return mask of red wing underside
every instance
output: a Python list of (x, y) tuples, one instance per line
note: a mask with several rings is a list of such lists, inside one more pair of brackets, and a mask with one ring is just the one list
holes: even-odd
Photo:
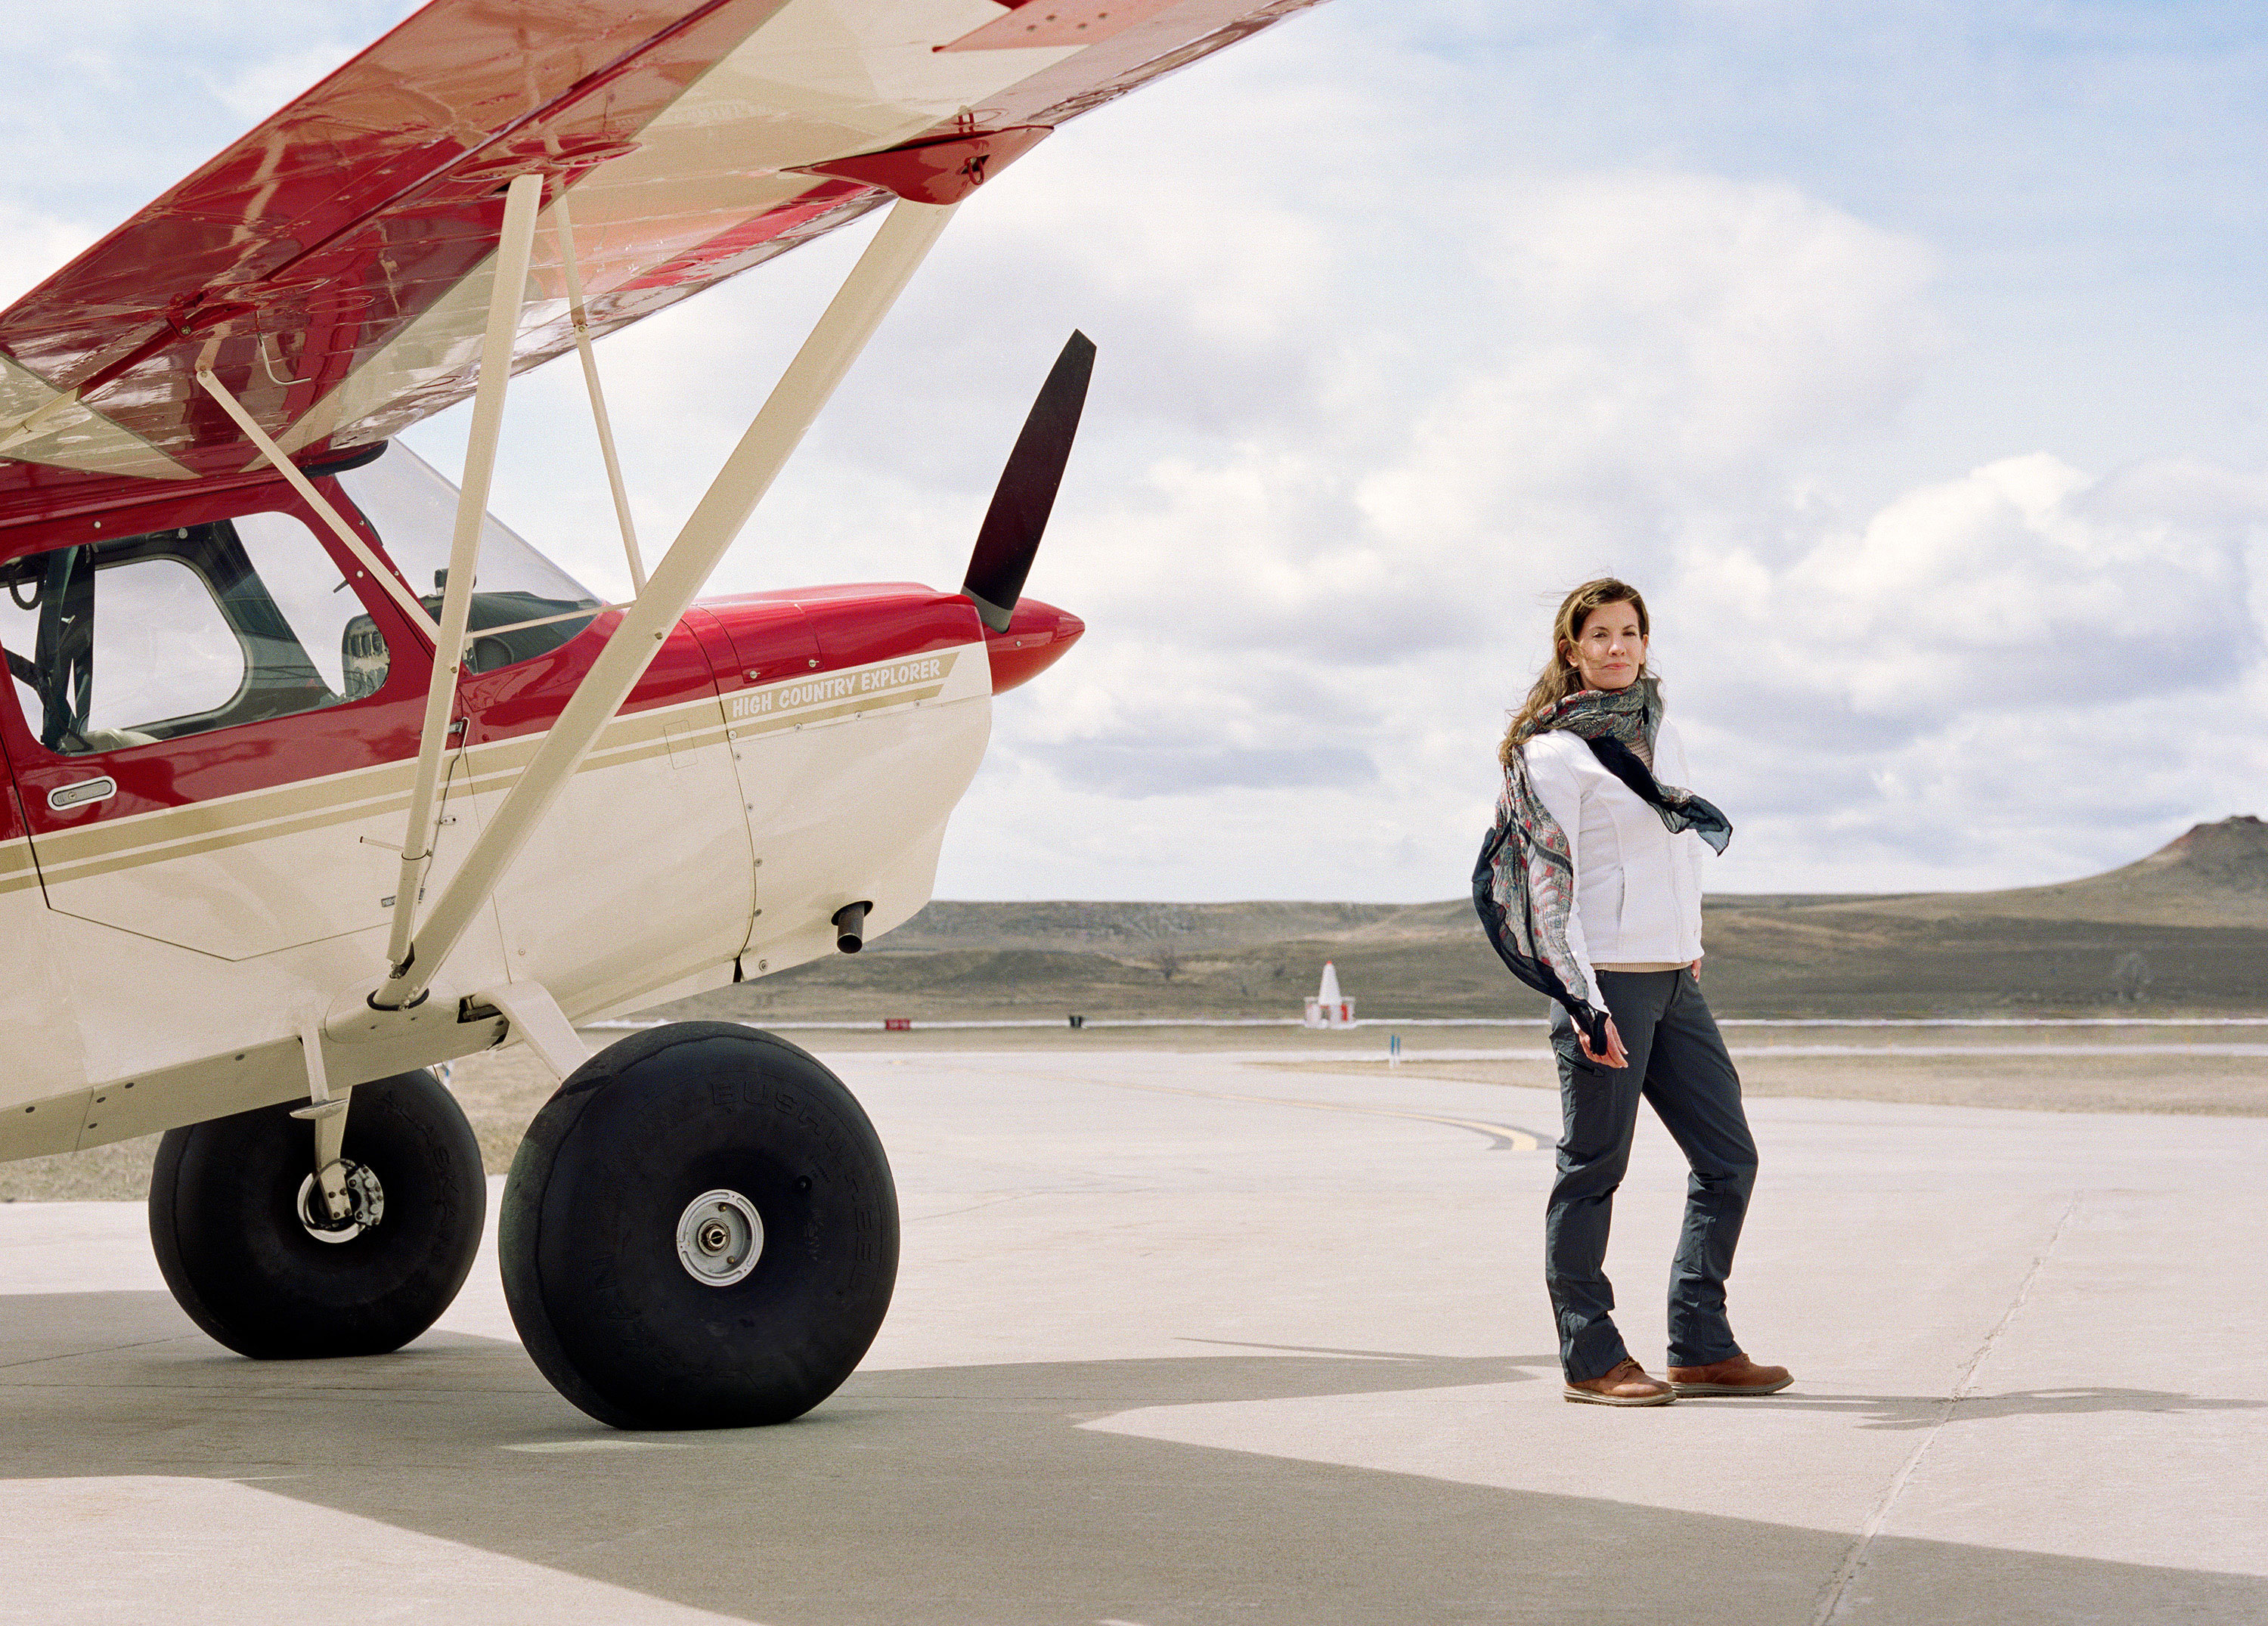
[[(1312, 4), (1310, 0), (438, 0), (221, 154), (0, 317), (0, 512), (77, 504), (126, 480), (199, 478), (245, 470), (256, 454), (193, 376), (208, 367), (294, 456), (382, 439), (471, 394), (506, 180), (533, 167), (566, 194), (593, 334), (613, 330), (857, 217), (899, 190), (922, 195), (920, 143), (1002, 131), (995, 168), (1043, 130)], [(513, 357), (519, 371), (571, 348), (556, 212), (546, 208)]]

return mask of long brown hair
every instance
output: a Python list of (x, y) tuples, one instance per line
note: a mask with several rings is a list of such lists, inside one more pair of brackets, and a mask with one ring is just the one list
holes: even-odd
[[(1535, 732), (1535, 725), (1564, 699), (1582, 690), (1581, 678), (1568, 658), (1589, 615), (1599, 609), (1626, 603), (1635, 609), (1641, 635), (1650, 637), (1650, 618), (1642, 597), (1635, 588), (1612, 578), (1602, 578), (1580, 585), (1567, 594), (1554, 617), (1552, 653), (1539, 673), (1521, 706), (1513, 713), (1499, 749), (1500, 764), (1509, 768), (1521, 744)], [(1641, 663), (1639, 677), (1651, 675), (1645, 663)]]

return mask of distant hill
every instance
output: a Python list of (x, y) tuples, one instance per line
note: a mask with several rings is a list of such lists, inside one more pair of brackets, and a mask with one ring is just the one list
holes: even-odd
[[(2268, 1011), (2268, 823), (2242, 816), (2198, 826), (2155, 853), (2103, 874), (2051, 886), (1971, 894), (1719, 895), (1705, 902), (1707, 987), (1719, 1015), (1892, 1015)], [(1229, 1017), (1295, 1015), (1328, 957), (1366, 1016), (1504, 1016), (1542, 1007), (1511, 979), (1483, 940), (1468, 901), (1412, 904), (936, 901), (858, 956), (834, 958), (688, 1001), (673, 1009), (798, 1019), (1086, 1015)]]
[(1404, 916), (1454, 909), (1454, 905), (1387, 905), (1264, 901), (1194, 904), (1092, 901), (988, 902), (936, 901), (871, 948), (896, 953), (974, 946), (1145, 954), (1168, 941), (1191, 951), (1290, 940), (1320, 940), (1375, 929)]
[(1774, 1015), (1814, 1004), (1829, 1010), (1874, 1004), (1883, 1012), (1948, 1013), (2021, 1009), (2068, 1011), (2169, 1009), (2268, 1012), (2268, 823), (2245, 814), (2194, 828), (2151, 855), (2103, 874), (2049, 886), (1993, 891), (1792, 900), (1726, 898), (1709, 901), (1707, 937), (1722, 1010), (1738, 1002)]
[(1993, 892), (1921, 894), (1884, 906), (1917, 917), (1997, 916), (2161, 925), (2268, 927), (2268, 823), (2249, 814), (2194, 827), (2154, 853), (2103, 874), (2054, 885)]

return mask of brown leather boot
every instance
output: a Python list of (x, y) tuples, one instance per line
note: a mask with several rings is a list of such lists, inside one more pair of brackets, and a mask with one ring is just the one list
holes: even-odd
[(1672, 1402), (1676, 1395), (1670, 1385), (1651, 1379), (1634, 1359), (1627, 1358), (1602, 1377), (1579, 1382), (1571, 1380), (1565, 1385), (1564, 1396), (1569, 1402), (1628, 1407), (1662, 1405)]
[(1793, 1380), (1786, 1367), (1757, 1365), (1744, 1352), (1723, 1361), (1698, 1366), (1670, 1366), (1667, 1372), (1677, 1396), (1731, 1396), (1771, 1394), (1788, 1387)]

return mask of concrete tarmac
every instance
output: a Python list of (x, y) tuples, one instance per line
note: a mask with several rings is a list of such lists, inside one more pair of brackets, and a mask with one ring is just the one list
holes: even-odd
[[(1557, 1102), (1543, 1092), (1465, 1080), (1258, 1068), (1228, 1055), (842, 1052), (832, 1060), (875, 1118), (896, 1168), (906, 1227), (896, 1305), (866, 1365), (829, 1403), (790, 1426), (701, 1435), (613, 1433), (545, 1386), (514, 1338), (490, 1254), (440, 1327), (397, 1356), (332, 1363), (253, 1364), (204, 1340), (164, 1292), (135, 1203), (14, 1203), (0, 1213), (0, 1621), (762, 1622), (779, 1626), (1641, 1622), (1749, 1626), (2268, 1621), (2268, 1404), (2260, 1398), (2268, 1121), (1765, 1099), (1750, 1102), (1764, 1167), (1732, 1290), (1735, 1325), (1752, 1354), (1796, 1371), (1786, 1394), (1624, 1411), (1563, 1402), (1538, 1256)], [(1633, 1352), (1660, 1371), (1663, 1288), (1683, 1193), (1683, 1159), (1649, 1116), (1618, 1205), (1611, 1266)]]

